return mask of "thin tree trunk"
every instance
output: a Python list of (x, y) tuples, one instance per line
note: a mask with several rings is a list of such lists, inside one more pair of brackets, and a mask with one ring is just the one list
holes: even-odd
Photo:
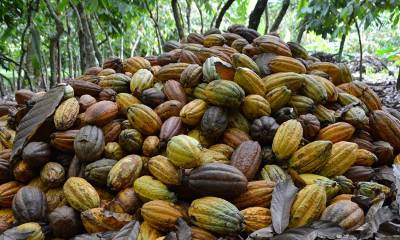
[(82, 33), (82, 38), (84, 46), (84, 60), (83, 58), (84, 63), (84, 67), (82, 70), (83, 73), (87, 68), (95, 66), (98, 66), (93, 45), (91, 42), (90, 31), (88, 23), (88, 21), (84, 8), (82, 1), (77, 6), (78, 13), (79, 17), (78, 20), (80, 20), (82, 28), (79, 30), (82, 30), (81, 35)]
[(203, 14), (201, 8), (201, 6), (197, 3), (199, 2), (195, 1), (195, 4), (199, 12), (200, 18), (201, 28), (200, 32), (201, 32), (202, 35), (204, 31), (204, 27)]
[(282, 6), (278, 15), (271, 27), (270, 32), (275, 32), (279, 29), (279, 25), (280, 25), (283, 19), (286, 14), (290, 4), (290, 0), (283, 0), (282, 5)]
[(218, 12), (219, 13), (222, 6), (223, 1), (221, 1), (223, 0), (219, 1), (219, 4), (216, 9), (217, 10), (214, 16), (213, 17), (211, 22), (210, 25), (209, 29), (212, 29), (214, 26), (215, 21), (218, 16)]
[(135, 55), (135, 51), (140, 41), (141, 37), (141, 35), (138, 35), (138, 36), (131, 49), (131, 55), (129, 56), (133, 56)]
[(56, 32), (50, 36), (50, 46), (49, 50), (50, 54), (50, 60), (51, 78), (50, 82), (51, 86), (54, 86), (56, 82), (61, 82), (61, 68), (59, 48), (59, 41), (60, 37), (64, 31), (63, 25), (59, 17), (56, 13), (54, 9), (51, 5), (49, 1), (50, 0), (45, 0), (46, 5), (51, 16), (55, 22), (56, 26)]
[(359, 43), (359, 54), (360, 54), (359, 58), (360, 58), (359, 62), (359, 66), (360, 70), (359, 73), (360, 75), (359, 80), (362, 81), (363, 62), (363, 49), (361, 35), (360, 29), (358, 23), (359, 22), (355, 19), (354, 18), (356, 28), (357, 30), (358, 39)]
[(187, 5), (186, 10), (186, 15), (187, 27), (188, 31), (187, 29), (188, 35), (191, 31), (191, 12), (192, 0), (186, 0)]
[(340, 62), (338, 63), (342, 62), (342, 56), (344, 48), (344, 46), (346, 38), (346, 34), (344, 32), (343, 35), (342, 34), (339, 50), (338, 55), (337, 62)]
[(180, 40), (184, 38), (184, 30), (182, 25), (180, 16), (179, 15), (178, 4), (177, 0), (171, 0), (171, 4), (174, 18), (176, 26)]
[(123, 60), (124, 56), (123, 52), (124, 50), (124, 37), (122, 34), (121, 38), (121, 42), (120, 53), (120, 59)]
[(100, 66), (102, 63), (102, 56), (98, 48), (98, 46), (96, 40), (96, 36), (93, 27), (92, 22), (92, 18), (88, 16), (88, 18), (87, 19), (90, 32), (91, 39), (93, 46), (94, 52), (95, 50), (95, 55)]
[(161, 47), (162, 45), (162, 38), (160, 29), (158, 23), (158, 12), (156, 12), (157, 14), (157, 18), (155, 18), (147, 2), (147, 0), (144, 1), (147, 12), (148, 10), (149, 15), (153, 22), (155, 29), (155, 31), (158, 43), (158, 49), (160, 54), (162, 51)]
[(0, 96), (3, 97), (5, 96), (6, 90), (4, 84), (3, 78), (1, 74), (0, 76)]
[(231, 6), (235, 0), (227, 0), (227, 1), (224, 5), (219, 13), (218, 17), (216, 19), (215, 27), (218, 28), (220, 27), (222, 20), (226, 12)]
[(265, 27), (264, 34), (267, 34), (269, 31), (269, 17), (268, 2), (264, 10), (265, 20)]
[(400, 90), (400, 67), (399, 65), (398, 78), (397, 76), (396, 89), (397, 91)]
[(61, 49), (60, 44), (60, 39), (58, 39), (57, 43), (56, 47), (57, 45), (57, 83), (61, 83), (62, 81), (62, 54), (60, 50)]
[(257, 30), (260, 23), (260, 20), (265, 8), (266, 8), (268, 1), (269, 0), (258, 0), (256, 4), (249, 17), (249, 23), (248, 27), (253, 29), (256, 30)]
[(67, 35), (67, 52), (68, 62), (69, 78), (73, 78), (74, 77), (73, 72), (73, 62), (71, 46), (71, 28), (69, 20), (69, 17), (67, 13), (66, 17)]
[(303, 35), (305, 31), (305, 25), (303, 21), (300, 22), (299, 31), (297, 37), (296, 42), (300, 44), (302, 40)]
[(37, 0), (33, 0), (28, 3), (27, 16), (27, 23), (21, 35), (20, 42), (21, 53), (18, 70), (17, 85), (17, 90), (21, 89), (22, 84), (21, 80), (21, 76), (23, 67), (23, 61), (25, 57), (26, 52), (25, 45), (25, 36), (27, 31), (31, 25), (32, 21), (32, 15), (34, 11), (32, 10), (34, 9), (33, 4), (35, 4), (37, 5), (39, 1)]

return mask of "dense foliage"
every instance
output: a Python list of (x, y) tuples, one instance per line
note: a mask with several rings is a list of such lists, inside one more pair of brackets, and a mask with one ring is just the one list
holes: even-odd
[[(193, 31), (203, 33), (214, 27), (224, 29), (231, 24), (241, 24), (256, 28), (261, 32), (276, 31), (287, 40), (298, 40), (305, 39), (305, 46), (309, 46), (312, 51), (314, 44), (323, 45), (327, 42), (316, 41), (312, 36), (320, 36), (333, 42), (340, 42), (340, 47), (325, 47), (329, 53), (337, 53), (337, 60), (341, 61), (343, 49), (348, 45), (353, 47), (355, 54), (364, 44), (364, 52), (376, 53), (394, 62), (398, 57), (400, 39), (394, 33), (399, 30), (400, 0), (360, 0), (342, 1), (302, 0), (283, 1), (271, 0), (237, 0), (215, 1), (193, 0), (88, 0), (84, 1), (74, 0), (2, 0), (0, 4), (0, 82), (1, 94), (25, 87), (33, 89), (48, 88), (67, 78), (72, 78), (82, 73), (83, 69), (93, 65), (100, 65), (106, 59), (112, 56), (124, 58), (134, 55), (142, 56), (160, 54), (164, 43), (169, 40), (178, 40)], [(362, 43), (362, 33), (372, 28), (375, 34), (383, 30), (390, 33), (384, 37), (378, 36), (376, 41), (368, 39), (368, 43)], [(358, 31), (358, 40), (352, 41)], [(370, 49), (373, 44), (378, 45)]]

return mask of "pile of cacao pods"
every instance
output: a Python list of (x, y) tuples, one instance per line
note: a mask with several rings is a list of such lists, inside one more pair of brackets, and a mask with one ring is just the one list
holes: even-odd
[[(191, 33), (182, 42), (170, 41), (163, 46), (165, 52), (159, 56), (108, 59), (101, 67), (91, 67), (82, 75), (47, 92), (16, 91), (17, 107), (10, 107), (6, 115), (2, 112), (0, 134), (0, 232), (11, 239), (71, 238), (76, 239), (139, 239), (144, 240), (179, 239), (179, 226), (184, 225), (190, 230), (187, 239), (245, 239), (254, 232), (271, 226), (282, 225), (280, 230), (302, 227), (319, 220), (331, 221), (348, 233), (364, 225), (367, 209), (378, 200), (389, 206), (395, 200), (392, 164), (400, 164), (400, 112), (383, 106), (378, 96), (364, 83), (355, 81), (346, 65), (319, 61), (294, 41), (286, 43), (276, 35), (264, 35), (240, 25), (233, 25), (224, 32), (213, 30), (205, 34)], [(288, 200), (289, 221), (278, 225), (271, 206), (276, 186), (283, 183), (296, 185), (292, 203)]]

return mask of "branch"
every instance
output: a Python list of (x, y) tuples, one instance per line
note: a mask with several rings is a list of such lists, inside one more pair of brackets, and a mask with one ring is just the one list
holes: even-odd
[(261, 17), (264, 12), (264, 10), (266, 7), (268, 3), (268, 0), (258, 0), (254, 8), (249, 17), (249, 23), (248, 27), (253, 29), (256, 30), (257, 30), (260, 22)]
[(171, 4), (173, 12), (173, 14), (175, 22), (178, 32), (179, 38), (182, 39), (184, 38), (184, 32), (183, 27), (181, 23), (181, 19), (179, 15), (178, 3), (177, 0), (171, 0)]
[(46, 5), (49, 11), (51, 16), (54, 20), (56, 24), (56, 28), (57, 32), (56, 32), (55, 36), (51, 37), (54, 39), (58, 39), (64, 31), (63, 23), (62, 22), (59, 17), (54, 10), (54, 9), (51, 5), (49, 1), (50, 0), (45, 0)]
[(223, 18), (227, 10), (228, 10), (235, 0), (228, 0), (224, 5), (221, 10), (216, 20), (215, 28), (219, 28)]
[(284, 0), (282, 4), (281, 10), (280, 11), (272, 26), (270, 30), (270, 32), (274, 32), (278, 30), (279, 26), (282, 21), (284, 16), (285, 16), (287, 11), (290, 4), (290, 0)]
[(200, 7), (197, 1), (195, 1), (195, 4), (199, 12), (201, 25), (201, 34), (203, 34), (204, 25), (203, 18), (203, 14), (201, 10), (201, 5)]
[(363, 52), (361, 36), (360, 29), (358, 23), (356, 19), (354, 19), (355, 24), (357, 31), (359, 43), (359, 49), (360, 53), (359, 66), (359, 71), (360, 77), (359, 81), (362, 81), (362, 73), (363, 57)]
[(0, 59), (2, 59), (6, 61), (10, 62), (18, 66), (19, 66), (19, 63), (3, 54), (3, 53), (0, 52)]

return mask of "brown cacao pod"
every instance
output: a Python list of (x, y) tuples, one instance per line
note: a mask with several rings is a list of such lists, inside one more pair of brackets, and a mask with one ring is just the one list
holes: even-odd
[(355, 203), (351, 201), (347, 200), (340, 200), (328, 206), (324, 211), (321, 216), (321, 220), (325, 220), (337, 223), (340, 226), (345, 229), (350, 231), (356, 229), (364, 223), (364, 213), (362, 209)]
[(370, 123), (371, 127), (375, 134), (379, 136), (382, 140), (389, 142), (394, 148), (395, 152), (399, 151), (400, 149), (400, 120), (397, 119), (388, 113), (385, 112), (381, 110), (376, 110), (371, 113), (370, 118)]
[(266, 207), (270, 206), (271, 201), (272, 197), (272, 193), (275, 186), (275, 183), (262, 180), (258, 181), (254, 181), (248, 182), (247, 189), (246, 191), (237, 197), (231, 202), (240, 209), (244, 209), (250, 207)]
[(176, 100), (168, 100), (170, 101), (166, 101), (157, 106), (154, 110), (160, 118), (163, 122), (164, 121), (169, 118), (175, 116), (179, 116), (179, 114), (181, 110), (184, 105), (180, 102)]
[(0, 185), (0, 206), (4, 208), (9, 208), (12, 206), (12, 202), (15, 195), (22, 186), (21, 184), (15, 181), (9, 181), (11, 182), (4, 183)]
[(249, 181), (253, 179), (257, 173), (259, 169), (261, 162), (261, 147), (258, 142), (254, 141), (244, 141), (236, 148), (231, 157), (231, 164), (242, 172), (246, 177)]
[(56, 209), (49, 214), (50, 227), (54, 236), (61, 238), (68, 238), (72, 237), (76, 235), (80, 232), (81, 228), (80, 215), (72, 208), (67, 206), (63, 206)]
[(187, 100), (186, 94), (182, 86), (178, 81), (173, 80), (169, 80), (164, 83), (164, 88), (163, 90), (165, 95), (168, 99), (169, 100), (176, 100), (182, 103), (182, 104), (186, 104)]
[(250, 139), (249, 135), (245, 132), (237, 128), (229, 128), (225, 130), (223, 136), (223, 142), (231, 147), (235, 149), (242, 143), (246, 141), (250, 140)]
[(127, 213), (131, 214), (135, 213), (138, 208), (139, 210), (140, 204), (140, 200), (132, 187), (130, 187), (120, 191), (115, 197), (106, 207), (109, 210), (113, 212), (120, 213)]
[(128, 187), (132, 186), (135, 179), (139, 177), (143, 166), (143, 162), (140, 156), (136, 155), (128, 155), (118, 161), (111, 169), (108, 174), (107, 181), (107, 186), (114, 190), (121, 190)]
[(133, 218), (131, 215), (124, 213), (116, 213), (106, 210), (103, 208), (94, 208), (85, 211), (81, 213), (81, 217), (83, 225), (85, 229), (88, 233), (93, 233), (109, 231), (115, 231), (120, 229), (129, 222), (133, 220)]
[(199, 167), (191, 171), (189, 175), (188, 181), (188, 185), (191, 190), (197, 194), (204, 196), (215, 196), (225, 198), (230, 198), (235, 197), (241, 194), (246, 190), (247, 184), (247, 180), (245, 176), (235, 167), (220, 163), (210, 163)]
[(355, 126), (354, 128), (351, 124), (344, 122), (338, 122), (321, 129), (317, 137), (318, 140), (328, 140), (333, 142), (334, 143), (342, 141), (347, 141), (351, 139), (355, 130)]
[(30, 142), (25, 146), (23, 150), (22, 157), (30, 166), (36, 167), (40, 167), (42, 166), (50, 160), (51, 155), (51, 151), (50, 146), (48, 143), (44, 142)]
[(114, 102), (108, 101), (101, 101), (94, 104), (87, 109), (85, 113), (85, 117), (84, 121), (88, 124), (99, 125), (97, 126), (102, 126), (110, 122), (117, 116), (118, 112), (118, 106)]

